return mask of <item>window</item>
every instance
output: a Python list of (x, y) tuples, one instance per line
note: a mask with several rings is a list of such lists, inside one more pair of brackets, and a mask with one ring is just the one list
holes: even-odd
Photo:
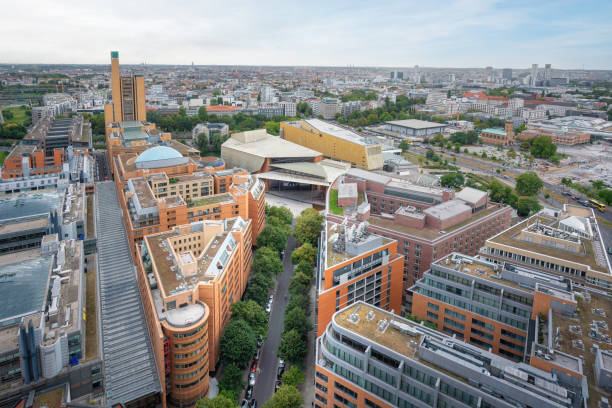
[(476, 408), (478, 403), (478, 399), (477, 397), (466, 392), (442, 381), (440, 384), (440, 392), (449, 396), (472, 407)]
[(340, 402), (345, 405), (351, 408), (357, 408), (357, 405), (340, 395), (336, 393), (334, 393), (334, 397), (336, 401)]
[(315, 372), (316, 377), (326, 383), (328, 382), (328, 378), (327, 376), (323, 374), (318, 371)]
[(353, 398), (357, 398), (358, 394), (349, 388), (340, 383), (336, 382), (334, 384), (336, 389), (337, 389), (348, 395)]
[(375, 377), (380, 379), (388, 384), (395, 386), (397, 382), (396, 377), (395, 377), (383, 369), (377, 367), (373, 364), (369, 364), (368, 367), (368, 373), (374, 376)]
[(450, 309), (445, 309), (445, 314), (456, 319), (460, 320), (465, 321), (466, 317), (462, 314), (454, 311)]
[(318, 390), (326, 394), (327, 394), (328, 390), (327, 387), (326, 387), (322, 385), (317, 382), (315, 382), (315, 386), (317, 389)]

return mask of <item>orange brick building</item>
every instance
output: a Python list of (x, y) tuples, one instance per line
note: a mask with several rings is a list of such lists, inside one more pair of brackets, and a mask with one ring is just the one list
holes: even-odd
[(590, 134), (586, 133), (572, 132), (572, 131), (557, 129), (549, 129), (532, 125), (528, 125), (528, 129), (517, 135), (517, 139), (523, 141), (532, 139), (539, 136), (543, 136), (550, 137), (554, 144), (569, 145), (582, 144), (589, 143), (590, 139)]
[(499, 145), (506, 146), (514, 144), (515, 138), (512, 121), (506, 122), (504, 130), (488, 128), (482, 130), (480, 136), (483, 143), (494, 145)]
[(204, 220), (221, 220), (238, 216), (252, 220), (251, 235), (250, 239), (253, 244), (264, 226), (265, 218), (265, 195), (263, 183), (251, 176), (243, 169), (216, 170), (211, 167), (207, 167), (197, 173), (198, 165), (192, 158), (183, 156), (177, 151), (165, 146), (156, 146), (145, 151), (139, 155), (132, 153), (119, 154), (114, 157), (115, 182), (125, 218), (127, 232), (131, 242), (137, 244), (147, 235), (170, 230), (176, 226)]
[(209, 371), (214, 371), (219, 359), (220, 338), (231, 314), (230, 307), (232, 303), (239, 301), (245, 289), (252, 259), (251, 240), (251, 221), (235, 217), (216, 221), (200, 221), (175, 227), (169, 231), (146, 236), (138, 249), (137, 263), (140, 285), (141, 294), (162, 384), (166, 388), (167, 402), (172, 406), (188, 406), (209, 394)]
[(318, 265), (320, 278), (317, 284), (317, 319), (316, 323), (317, 337), (322, 334), (336, 312), (360, 300), (400, 314), (402, 300), (402, 288), (403, 256), (397, 252), (397, 241), (366, 232), (365, 224), (347, 226), (326, 220), (319, 247), (319, 261)]

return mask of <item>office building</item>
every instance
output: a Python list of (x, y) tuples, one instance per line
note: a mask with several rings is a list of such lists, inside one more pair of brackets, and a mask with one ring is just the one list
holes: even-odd
[[(330, 190), (339, 189), (342, 184), (357, 184), (357, 203), (341, 208), (349, 224), (356, 224), (362, 221), (368, 221), (367, 231), (398, 241), (398, 253), (404, 256), (404, 267), (403, 286), (404, 292), (418, 280), (429, 267), (432, 262), (451, 252), (458, 251), (473, 255), (477, 254), (484, 241), (509, 227), (512, 209), (508, 206), (489, 202), (487, 193), (467, 187), (457, 193), (452, 190), (428, 186), (401, 179), (397, 179), (358, 169), (350, 169), (345, 175), (340, 177)], [(327, 219), (342, 223), (343, 217), (328, 211)]]
[(295, 102), (285, 101), (281, 101), (279, 104), (283, 111), (283, 115), (289, 117), (295, 117), (297, 114), (297, 106)]
[(413, 119), (409, 119), (407, 120), (399, 120), (386, 122), (383, 126), (384, 129), (396, 135), (401, 138), (417, 138), (421, 140), (426, 137), (434, 135), (438, 133), (443, 133), (447, 125), (434, 122), (431, 122)]
[(348, 162), (353, 166), (368, 170), (379, 169), (383, 167), (382, 147), (381, 145), (353, 131), (319, 119), (310, 119), (291, 122), (281, 122), (281, 137), (286, 140), (300, 145), (321, 153), (327, 158)]
[(505, 68), (503, 69), (502, 70), (502, 79), (507, 80), (512, 80), (512, 69), (510, 68)]
[(316, 342), (315, 389), (314, 406), (318, 408), (340, 406), (379, 408), (399, 407), (404, 408), (449, 407), (513, 408), (518, 406), (546, 408), (577, 407), (583, 406), (582, 389), (565, 376), (555, 376), (544, 370), (521, 363), (516, 363), (427, 327), (363, 302), (359, 302), (334, 314), (331, 322)]
[(538, 124), (531, 123), (527, 124), (528, 128), (516, 136), (517, 139), (523, 141), (530, 140), (536, 137), (542, 136), (549, 137), (555, 145), (572, 145), (589, 143), (591, 136), (587, 133), (582, 133), (569, 131), (567, 128), (563, 128), (540, 126)]
[(506, 146), (514, 144), (515, 138), (513, 125), (512, 121), (507, 121), (505, 124), (505, 128), (504, 130), (492, 128), (487, 128), (482, 130), (480, 135), (482, 142), (488, 144)]
[[(538, 271), (517, 265), (511, 261), (497, 264), (455, 253), (434, 263), (432, 267), (414, 287), (412, 314), (447, 334), (504, 357), (519, 362), (524, 361), (559, 378), (564, 382), (572, 385), (573, 392), (578, 396), (589, 399), (588, 406), (594, 406), (612, 389), (605, 379), (606, 367), (602, 363), (611, 352), (612, 346), (602, 319), (612, 313), (612, 298), (600, 291), (591, 291), (576, 285), (569, 278)], [(585, 358), (585, 350), (591, 350), (595, 358)], [(599, 366), (593, 361), (599, 359)]]
[(121, 74), (119, 64), (119, 55), (118, 51), (111, 51), (111, 81), (112, 103), (105, 106), (105, 122), (107, 127), (113, 123), (118, 123), (130, 121), (142, 122), (146, 121), (145, 88), (144, 83), (144, 79), (142, 75)]
[(530, 85), (532, 86), (536, 86), (537, 80), (538, 68), (538, 64), (532, 64), (530, 78)]
[(551, 79), (552, 75), (552, 73), (551, 64), (545, 64), (544, 75), (544, 79), (545, 81), (549, 81)]
[(251, 222), (240, 217), (236, 217), (215, 221), (201, 221), (178, 226), (169, 231), (146, 236), (139, 248), (138, 267), (139, 279), (148, 283), (140, 288), (156, 359), (164, 364), (158, 364), (158, 375), (165, 386), (167, 401), (174, 406), (189, 405), (208, 395), (209, 387), (208, 371), (215, 371), (218, 362), (221, 335), (231, 316), (230, 310), (231, 304), (240, 300), (246, 286), (251, 264)]
[(545, 272), (574, 279), (581, 283), (607, 289), (612, 288), (612, 269), (605, 253), (605, 245), (592, 209), (565, 204), (562, 210), (543, 210), (529, 218), (487, 239), (481, 253), (482, 258), (495, 262), (511, 262)]
[(149, 149), (139, 155), (131, 152), (115, 156), (114, 177), (125, 219), (128, 236), (132, 245), (137, 244), (148, 234), (168, 231), (177, 226), (203, 220), (221, 220), (238, 216), (253, 221), (251, 242), (255, 242), (264, 225), (265, 189), (263, 182), (248, 174), (246, 170), (237, 168), (224, 170), (217, 170), (209, 166), (198, 171), (199, 163), (189, 157), (185, 157), (169, 147), (159, 146)]
[(321, 236), (318, 252), (317, 272), (316, 323), (317, 336), (321, 336), (331, 320), (334, 313), (361, 300), (389, 311), (400, 313), (402, 300), (402, 280), (403, 258), (397, 251), (397, 241), (368, 232), (365, 223), (354, 225), (342, 224), (326, 221)]

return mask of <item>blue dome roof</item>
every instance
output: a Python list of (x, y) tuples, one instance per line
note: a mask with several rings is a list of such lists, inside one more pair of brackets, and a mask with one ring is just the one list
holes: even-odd
[(136, 158), (135, 163), (142, 163), (151, 161), (166, 160), (181, 158), (183, 157), (178, 151), (172, 148), (165, 146), (158, 146), (151, 148), (147, 149)]

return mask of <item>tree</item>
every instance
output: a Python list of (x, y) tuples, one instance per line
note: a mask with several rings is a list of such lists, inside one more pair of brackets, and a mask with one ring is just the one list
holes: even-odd
[(292, 294), (292, 295), (287, 305), (287, 311), (297, 307), (302, 309), (308, 313), (310, 312), (309, 305), (310, 307), (310, 300), (308, 296), (300, 293)]
[(399, 148), (404, 152), (408, 151), (410, 146), (408, 142), (406, 140), (402, 140), (399, 144)]
[(14, 118), (14, 113), (11, 111), (7, 109), (5, 110), (3, 110), (2, 113), (3, 118), (8, 121)]
[(305, 338), (296, 330), (285, 331), (282, 335), (278, 350), (279, 356), (293, 364), (298, 364), (303, 361), (307, 353), (307, 347)]
[(272, 225), (266, 225), (257, 238), (256, 243), (258, 247), (269, 247), (274, 249), (279, 252), (285, 249), (287, 242), (287, 237), (286, 233), (276, 226)]
[[(268, 286), (264, 286), (261, 284), (253, 280), (251, 280), (247, 286), (245, 293), (245, 300), (252, 300), (256, 302), (262, 307), (266, 303), (268, 299), (268, 295), (267, 295), (269, 288)], [(261, 273), (256, 275), (256, 277), (264, 277), (263, 273)]]
[(561, 183), (567, 186), (571, 186), (572, 184), (572, 179), (568, 177), (568, 178), (563, 177), (561, 180)]
[(201, 155), (205, 155), (208, 151), (208, 137), (203, 133), (199, 133), (196, 140), (196, 146), (199, 148)]
[(510, 149), (507, 154), (508, 157), (512, 159), (516, 158), (517, 154), (513, 149)]
[(529, 173), (524, 173), (517, 177), (516, 182), (516, 186), (515, 188), (518, 194), (524, 196), (529, 196), (536, 195), (540, 191), (543, 186), (542, 180), (534, 173), (528, 172)]
[(300, 273), (310, 277), (312, 277), (314, 264), (304, 260), (303, 260), (298, 263), (298, 264), (295, 269), (295, 273)]
[(315, 209), (309, 208), (303, 211), (296, 221), (294, 229), (294, 234), (296, 238), (300, 243), (304, 243), (308, 242), (315, 246), (317, 245), (318, 239), (321, 232), (321, 225), (324, 218)]
[(284, 224), (291, 225), (293, 220), (293, 216), (291, 212), (288, 208), (281, 206), (266, 206), (265, 210), (266, 212), (266, 216), (271, 217), (269, 216), (274, 216), (280, 219)]
[(257, 273), (261, 273), (267, 276), (273, 276), (283, 271), (283, 266), (278, 253), (273, 249), (265, 246), (256, 250), (254, 257), (253, 264), (253, 270)]
[(535, 157), (539, 158), (548, 159), (552, 157), (556, 154), (557, 146), (553, 143), (551, 138), (547, 136), (538, 136), (533, 139), (531, 143), (530, 153)]
[(296, 273), (292, 276), (291, 281), (289, 287), (289, 291), (291, 295), (300, 293), (303, 294), (307, 294), (310, 289), (311, 277), (304, 274), (300, 272), (301, 273)]
[(255, 334), (264, 336), (267, 331), (267, 317), (263, 308), (256, 302), (252, 300), (243, 301), (237, 302), (231, 305), (231, 318), (234, 319), (243, 320), (248, 323), (255, 333)]
[(282, 385), (272, 397), (267, 401), (263, 404), (262, 408), (297, 408), (301, 406), (303, 402), (302, 396), (297, 388), (293, 386), (289, 385)]
[(525, 152), (529, 151), (531, 146), (529, 142), (530, 141), (525, 141), (521, 143), (520, 148), (521, 151)]
[(219, 389), (232, 392), (232, 393), (237, 394), (244, 385), (242, 378), (242, 372), (239, 366), (233, 363), (226, 366), (224, 371), (223, 376), (219, 382)]
[(609, 205), (612, 205), (612, 190), (608, 189), (604, 189), (606, 190), (599, 190), (597, 194), (599, 198), (600, 199), (605, 202)]
[(239, 408), (235, 401), (222, 394), (217, 394), (214, 398), (210, 398), (202, 399), (198, 400), (194, 408)]
[(294, 250), (291, 256), (291, 260), (294, 265), (302, 262), (306, 262), (311, 265), (315, 264), (317, 253), (317, 249), (308, 242), (306, 242), (298, 248)]
[(521, 197), (518, 199), (517, 210), (517, 214), (520, 216), (528, 216), (530, 213), (539, 211), (542, 208), (539, 203), (536, 197)]
[(465, 180), (464, 181), (464, 176), (459, 172), (450, 172), (441, 177), (440, 182), (440, 183), (443, 187), (452, 188), (459, 187), (463, 185)]
[(295, 330), (304, 336), (312, 329), (312, 325), (308, 318), (307, 312), (302, 309), (298, 308), (294, 308), (287, 311), (285, 315), (284, 324), (284, 330), (287, 331)]
[(198, 109), (198, 117), (201, 122), (207, 122), (208, 120), (208, 114), (205, 106), (203, 106)]
[(600, 190), (604, 188), (606, 185), (603, 181), (599, 180), (594, 180), (596, 181), (592, 181), (591, 184), (596, 190)]
[(303, 371), (300, 367), (296, 365), (292, 365), (289, 370), (285, 372), (282, 376), (282, 384), (291, 386), (298, 387), (304, 382), (305, 376)]
[(268, 133), (272, 135), (278, 136), (280, 133), (280, 123), (278, 122), (273, 121), (269, 121), (265, 123), (265, 128), (267, 132)]
[(220, 341), (220, 349), (221, 359), (224, 364), (229, 364), (233, 363), (244, 368), (252, 356), (256, 348), (256, 340), (255, 335), (248, 323), (243, 320), (237, 319), (232, 319), (226, 326)]

